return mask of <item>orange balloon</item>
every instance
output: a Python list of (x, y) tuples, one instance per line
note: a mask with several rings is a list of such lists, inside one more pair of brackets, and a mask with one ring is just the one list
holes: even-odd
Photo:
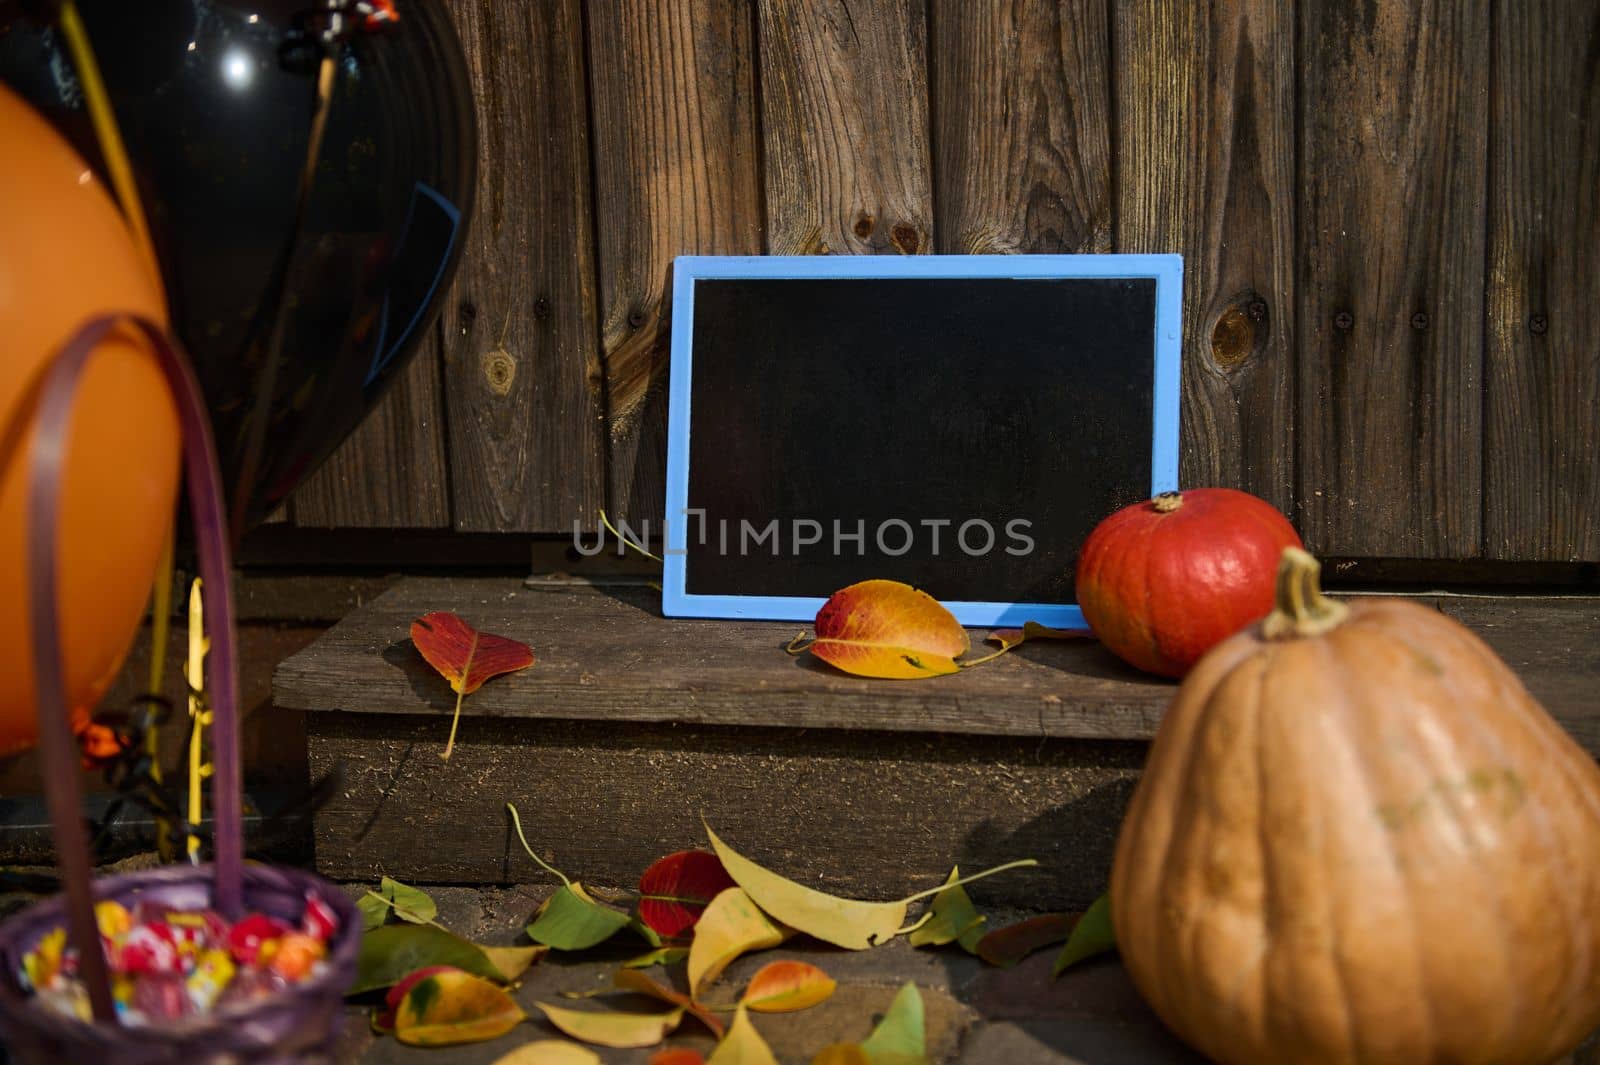
[[(166, 322), (158, 283), (150, 276), (109, 194), (67, 142), (13, 93), (0, 85), (0, 143), (6, 146), (0, 172), (0, 504), (0, 755), (11, 755), (33, 745), (37, 732), (28, 589), (27, 500), (38, 388), (51, 359), (88, 318), (109, 312), (133, 312)], [(174, 512), (182, 438), (174, 400), (154, 354), (132, 331), (125, 328), (100, 345), (83, 374), (74, 403), (58, 520), (58, 590), (67, 693), (75, 716), (91, 711), (114, 679), (139, 625)]]

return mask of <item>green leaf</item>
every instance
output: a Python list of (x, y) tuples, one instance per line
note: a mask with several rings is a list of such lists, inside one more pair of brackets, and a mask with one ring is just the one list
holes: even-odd
[(391, 907), (387, 901), (379, 895), (368, 890), (357, 900), (356, 905), (362, 916), (364, 930), (369, 931), (385, 924), (391, 911)]
[(434, 925), (395, 924), (372, 929), (363, 935), (358, 959), (356, 979), (346, 994), (355, 995), (392, 986), (411, 973), (423, 968), (441, 965), (454, 967), (493, 981), (508, 982), (520, 975), (542, 950), (538, 947), (483, 948)]
[(406, 923), (425, 924), (435, 919), (438, 911), (435, 901), (424, 891), (384, 876), (381, 881), (379, 894), (394, 904), (394, 914)]
[(952, 872), (947, 880), (947, 886), (934, 897), (931, 907), (931, 918), (910, 933), (907, 939), (913, 947), (945, 945), (956, 941), (970, 953), (976, 953), (977, 944), (986, 932), (986, 918), (979, 914), (963, 887), (958, 884), (960, 876), (958, 866)]
[(920, 993), (914, 984), (907, 982), (897, 994), (885, 1016), (869, 1037), (860, 1046), (874, 1065), (927, 1065), (925, 1041), (924, 1008)]
[(1066, 943), (1053, 965), (1053, 974), (1058, 976), (1068, 968), (1088, 958), (1114, 950), (1116, 946), (1115, 934), (1112, 926), (1109, 897), (1103, 895), (1094, 901), (1074, 927)]
[(671, 965), (683, 960), (687, 957), (689, 952), (688, 948), (674, 947), (662, 947), (636, 957), (627, 960), (621, 963), (623, 968), (632, 969), (640, 969), (660, 965)]
[(590, 896), (578, 882), (569, 882), (560, 888), (548, 899), (526, 931), (533, 940), (558, 950), (571, 951), (587, 949), (605, 941), (630, 923), (629, 914), (603, 905)]

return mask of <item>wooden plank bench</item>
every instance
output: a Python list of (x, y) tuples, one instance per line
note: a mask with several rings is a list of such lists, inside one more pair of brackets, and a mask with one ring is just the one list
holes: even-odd
[[(966, 869), (1029, 855), (1044, 867), (995, 882), (988, 894), (998, 902), (1069, 908), (1087, 904), (1103, 887), (1116, 829), (1149, 740), (1176, 686), (1126, 668), (1096, 643), (1039, 641), (963, 674), (913, 683), (844, 676), (808, 656), (792, 658), (782, 651), (798, 624), (663, 619), (650, 588), (525, 584), (512, 578), (409, 578), (355, 611), (275, 672), (277, 705), (306, 711), (311, 770), (319, 774), (343, 763), (345, 787), (316, 818), (317, 865), (326, 875), (355, 880), (386, 874), (434, 883), (512, 882), (540, 876), (511, 835), (503, 804), (517, 802), (540, 854), (575, 878), (604, 885), (629, 884), (658, 855), (703, 843), (701, 817), (754, 856), (820, 887), (887, 898), (937, 881), (958, 861)], [(1600, 752), (1600, 599), (1439, 598), (1434, 603), (1484, 634), (1579, 741)], [(454, 610), (480, 629), (527, 641), (538, 656), (534, 669), (494, 680), (466, 699), (455, 756), (440, 761), (455, 696), (409, 645), (409, 622), (429, 610)]]

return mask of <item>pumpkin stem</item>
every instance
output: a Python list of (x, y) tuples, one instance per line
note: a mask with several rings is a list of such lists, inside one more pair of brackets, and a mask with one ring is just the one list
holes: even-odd
[(1289, 546), (1284, 549), (1277, 573), (1274, 609), (1263, 622), (1263, 634), (1269, 639), (1315, 636), (1327, 632), (1342, 623), (1349, 614), (1348, 606), (1325, 597), (1320, 587), (1320, 564), (1312, 555), (1300, 548)]
[(1156, 513), (1166, 514), (1179, 510), (1183, 502), (1181, 493), (1174, 491), (1162, 492), (1154, 497), (1153, 504)]

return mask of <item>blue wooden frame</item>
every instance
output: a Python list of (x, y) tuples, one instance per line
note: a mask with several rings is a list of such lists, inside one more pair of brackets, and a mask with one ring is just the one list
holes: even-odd
[[(674, 264), (667, 466), (663, 609), (667, 616), (811, 621), (826, 600), (820, 597), (697, 595), (687, 593), (688, 473), (695, 282), (705, 279), (1062, 278), (1153, 278), (1156, 283), (1156, 320), (1152, 442), (1151, 495), (1178, 488), (1182, 259), (1177, 254), (1130, 254), (1126, 255), (900, 256), (679, 256)], [(964, 626), (1017, 626), (1028, 620), (1059, 627), (1083, 626), (1081, 609), (1069, 604), (958, 601), (944, 603)]]

